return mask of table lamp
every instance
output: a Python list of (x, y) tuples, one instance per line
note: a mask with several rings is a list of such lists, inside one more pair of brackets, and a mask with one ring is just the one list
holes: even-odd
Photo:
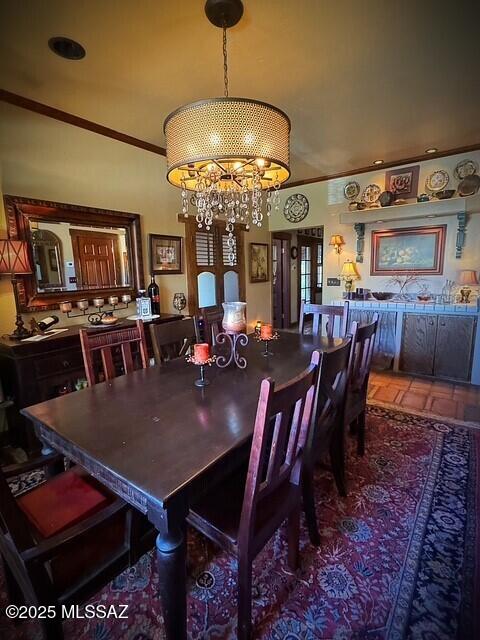
[(461, 298), (460, 302), (468, 305), (471, 292), (470, 285), (477, 285), (479, 284), (476, 271), (474, 270), (464, 270), (460, 272), (460, 277), (458, 283), (462, 286), (460, 290)]
[(6, 274), (10, 275), (14, 293), (16, 313), (16, 329), (9, 337), (14, 340), (20, 340), (32, 336), (31, 332), (26, 329), (21, 315), (19, 312), (19, 305), (17, 283), (18, 283), (17, 276), (31, 274), (32, 272), (28, 251), (28, 243), (20, 240), (0, 239), (0, 276)]
[(340, 276), (345, 282), (345, 289), (347, 293), (350, 293), (352, 288), (353, 280), (360, 278), (356, 268), (356, 264), (349, 260), (346, 260), (343, 265)]

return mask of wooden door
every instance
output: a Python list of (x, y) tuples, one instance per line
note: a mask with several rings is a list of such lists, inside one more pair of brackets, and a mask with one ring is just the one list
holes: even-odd
[(323, 260), (323, 239), (316, 237), (305, 237), (298, 235), (298, 274), (299, 279), (298, 294), (298, 306), (303, 301), (318, 304), (322, 303)]
[(273, 326), (280, 329), (290, 327), (290, 236), (286, 234), (274, 234), (272, 241), (272, 289), (273, 311)]
[(73, 249), (78, 288), (104, 288), (122, 285), (121, 276), (119, 244), (117, 234), (112, 234), (92, 231), (70, 230)]
[(434, 367), (434, 375), (460, 380), (470, 380), (471, 363), (473, 351), (473, 345), (476, 319), (473, 317), (449, 315), (439, 315), (438, 323)]
[(433, 375), (437, 326), (437, 316), (428, 314), (421, 314), (405, 313), (403, 323), (402, 341), (399, 366), (400, 370), (411, 373)]

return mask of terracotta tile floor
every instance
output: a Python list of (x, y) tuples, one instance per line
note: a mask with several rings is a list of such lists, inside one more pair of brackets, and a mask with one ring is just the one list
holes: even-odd
[(480, 387), (433, 380), (429, 380), (406, 375), (389, 372), (377, 372), (373, 371), (370, 376), (369, 393), (369, 400), (389, 404), (405, 410), (411, 410), (418, 411), (427, 415), (434, 415), (474, 423), (480, 424)]

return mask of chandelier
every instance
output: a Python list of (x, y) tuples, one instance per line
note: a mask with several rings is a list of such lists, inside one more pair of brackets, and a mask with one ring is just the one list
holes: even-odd
[(188, 218), (191, 206), (199, 228), (210, 229), (214, 219), (220, 217), (226, 220), (228, 254), (231, 265), (235, 263), (234, 223), (244, 223), (247, 230), (251, 224), (261, 227), (264, 216), (279, 208), (279, 187), (289, 176), (289, 146), (290, 120), (284, 112), (268, 103), (246, 98), (230, 97), (228, 89), (227, 29), (235, 25), (243, 15), (242, 0), (207, 0), (204, 10), (211, 23), (223, 29), (224, 97), (202, 100), (180, 107), (167, 117), (164, 124), (167, 156), (167, 178), (171, 184), (181, 188), (182, 212)]

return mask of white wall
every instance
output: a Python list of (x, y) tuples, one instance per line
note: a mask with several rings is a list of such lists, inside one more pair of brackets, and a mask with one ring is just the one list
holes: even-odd
[[(283, 231), (292, 229), (293, 225), (285, 219), (282, 212), (285, 201), (293, 193), (302, 193), (307, 196), (310, 204), (309, 213), (299, 226), (306, 228), (324, 225), (324, 302), (328, 303), (332, 300), (340, 297), (344, 287), (326, 287), (327, 277), (337, 277), (346, 258), (355, 261), (356, 251), (356, 235), (353, 228), (355, 212), (351, 212), (352, 224), (340, 224), (339, 214), (348, 211), (348, 203), (343, 197), (343, 186), (352, 179), (358, 181), (362, 189), (370, 183), (377, 183), (383, 190), (385, 182), (385, 170), (381, 168), (372, 172), (335, 180), (321, 182), (281, 190), (280, 212), (270, 217), (270, 231)], [(465, 269), (480, 270), (480, 214), (471, 215), (467, 228), (466, 241), (461, 260), (455, 258), (457, 223), (456, 215), (434, 219), (428, 218), (383, 224), (375, 224), (376, 220), (381, 219), (381, 210), (372, 210), (372, 222), (366, 225), (365, 238), (364, 262), (357, 265), (361, 278), (357, 285), (377, 291), (384, 291), (388, 277), (370, 276), (371, 233), (373, 229), (432, 226), (447, 224), (447, 231), (444, 272), (441, 276), (424, 276), (424, 281), (433, 293), (440, 292), (446, 279), (458, 280), (458, 271)], [(454, 177), (453, 171), (457, 163), (462, 159), (467, 157), (476, 160), (480, 165), (480, 151), (430, 160), (420, 163), (419, 193), (425, 192), (425, 178), (436, 169), (444, 169), (450, 174), (450, 181), (447, 188), (455, 188), (458, 182)], [(327, 246), (331, 234), (342, 234), (346, 243), (339, 260), (332, 247)], [(416, 290), (413, 286), (411, 292)]]

